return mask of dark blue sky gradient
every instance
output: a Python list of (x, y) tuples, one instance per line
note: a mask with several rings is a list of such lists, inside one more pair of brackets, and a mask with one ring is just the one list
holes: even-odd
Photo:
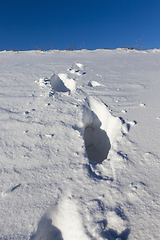
[(27, 50), (38, 48), (42, 48), (42, 42), (46, 49), (51, 49), (50, 44), (46, 35), (48, 35), (54, 49), (56, 48), (63, 49), (69, 47), (69, 41), (74, 49), (74, 41), (77, 48), (78, 49), (83, 47), (93, 49), (104, 47), (111, 48), (115, 48), (123, 46), (130, 47), (136, 47), (136, 40), (138, 40), (138, 47), (149, 48), (156, 47), (160, 48), (160, 0), (83, 0), (79, 1), (75, 0), (48, 0), (44, 1), (30, 0), (7, 0), (1, 1), (0, 12), (0, 50), (10, 49)]

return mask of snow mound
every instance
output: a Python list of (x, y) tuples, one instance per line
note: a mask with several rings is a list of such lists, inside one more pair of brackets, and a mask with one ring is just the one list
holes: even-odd
[(83, 129), (83, 133), (87, 155), (90, 161), (100, 163), (106, 159), (113, 143), (118, 133), (121, 132), (121, 128), (122, 124), (120, 119), (111, 115), (107, 107), (99, 100), (94, 99), (93, 97), (89, 97), (87, 100), (88, 107), (85, 108), (83, 116), (83, 122), (84, 124)]
[(88, 86), (92, 87), (103, 86), (101, 84), (96, 81), (90, 81), (88, 84)]

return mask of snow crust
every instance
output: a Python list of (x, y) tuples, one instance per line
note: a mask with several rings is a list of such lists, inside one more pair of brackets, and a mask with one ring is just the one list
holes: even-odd
[(77, 51), (58, 51), (42, 52), (38, 51), (20, 52), (0, 52), (0, 157), (0, 240), (79, 240), (101, 240), (105, 239), (112, 240), (159, 239), (160, 233), (160, 190), (159, 185), (160, 163), (160, 150), (159, 146), (160, 132), (160, 50), (141, 51), (122, 49), (115, 50)]

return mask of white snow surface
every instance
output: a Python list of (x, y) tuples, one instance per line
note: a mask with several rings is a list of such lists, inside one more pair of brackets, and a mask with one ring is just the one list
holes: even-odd
[(38, 51), (16, 52), (0, 52), (0, 240), (101, 240), (105, 239), (112, 240), (153, 240), (160, 239), (160, 188), (159, 184), (160, 174), (160, 50), (141, 51), (121, 49), (116, 50), (74, 51), (56, 51), (42, 52)]

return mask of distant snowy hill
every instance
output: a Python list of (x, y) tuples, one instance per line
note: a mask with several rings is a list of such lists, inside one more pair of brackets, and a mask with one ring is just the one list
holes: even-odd
[(160, 173), (160, 57), (160, 50), (141, 51), (121, 49), (116, 50), (74, 51), (56, 51), (42, 52), (38, 51), (18, 52), (0, 52), (0, 177), (0, 240), (101, 240), (105, 239), (112, 240), (153, 240), (160, 239), (160, 189), (159, 185)]

